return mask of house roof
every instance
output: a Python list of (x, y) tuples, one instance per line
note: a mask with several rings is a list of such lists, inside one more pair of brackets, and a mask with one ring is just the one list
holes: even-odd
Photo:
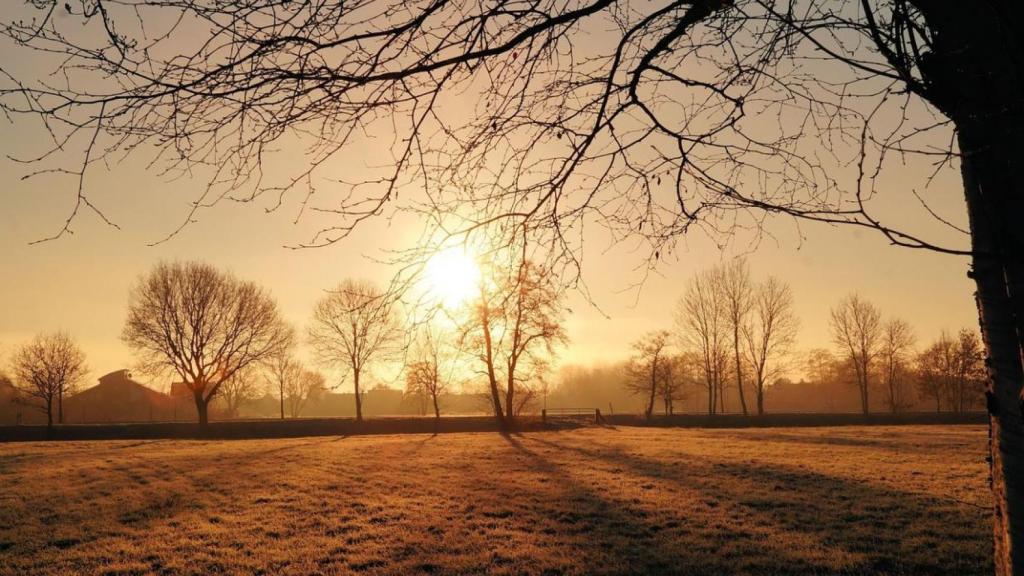
[(168, 399), (167, 395), (152, 389), (132, 379), (130, 371), (125, 369), (112, 372), (100, 377), (97, 385), (83, 390), (68, 399), (73, 402), (77, 402), (103, 399), (107, 401), (121, 399), (136, 401), (142, 400), (150, 402), (165, 403)]

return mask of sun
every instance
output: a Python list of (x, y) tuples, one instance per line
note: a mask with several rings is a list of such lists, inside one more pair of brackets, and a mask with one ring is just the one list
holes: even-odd
[(430, 258), (425, 269), (425, 276), (427, 287), (431, 294), (440, 300), (443, 305), (448, 308), (455, 308), (476, 294), (479, 288), (480, 272), (478, 265), (463, 247), (450, 247), (439, 252)]

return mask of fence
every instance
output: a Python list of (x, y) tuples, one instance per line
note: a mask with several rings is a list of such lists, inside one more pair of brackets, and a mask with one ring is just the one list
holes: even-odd
[(547, 408), (542, 410), (541, 417), (542, 423), (547, 424), (550, 419), (585, 419), (589, 420), (592, 416), (594, 423), (599, 424), (604, 423), (604, 419), (599, 408)]

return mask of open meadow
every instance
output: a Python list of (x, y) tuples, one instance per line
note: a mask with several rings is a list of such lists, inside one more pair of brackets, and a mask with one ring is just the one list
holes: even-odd
[(985, 428), (978, 426), (830, 427), (826, 428), (714, 430), (618, 427), (503, 435), (491, 433), (331, 437), (224, 441), (109, 441), (0, 444), (0, 574), (407, 574), (426, 573), (565, 574), (985, 574), (993, 571)]

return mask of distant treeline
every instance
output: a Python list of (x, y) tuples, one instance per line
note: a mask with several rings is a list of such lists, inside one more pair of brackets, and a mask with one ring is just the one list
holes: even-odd
[[(954, 336), (944, 333), (920, 349), (910, 324), (897, 316), (883, 319), (880, 309), (857, 294), (848, 295), (828, 312), (834, 347), (799, 353), (792, 349), (799, 326), (789, 285), (776, 277), (754, 280), (744, 259), (739, 259), (695, 274), (677, 302), (673, 329), (652, 331), (632, 344), (633, 356), (628, 362), (612, 367), (566, 371), (553, 401), (573, 403), (582, 399), (594, 404), (616, 406), (646, 414), (687, 412), (761, 414), (772, 412), (901, 412), (926, 410), (966, 413), (982, 406), (987, 378), (982, 344), (975, 330), (962, 329)], [(793, 372), (806, 374), (798, 383), (785, 376)]]
[[(187, 395), (164, 393), (135, 382), (126, 371), (117, 371), (101, 378), (100, 384), (72, 393), (63, 401), (63, 424), (129, 423), (134, 422), (194, 422), (198, 419), (195, 404)], [(423, 397), (393, 388), (378, 386), (362, 392), (361, 403), (363, 414), (370, 417), (434, 415), (432, 406), (425, 404)], [(46, 425), (46, 412), (39, 407), (40, 400), (22, 392), (0, 377), (0, 425)], [(210, 419), (216, 421), (261, 418), (279, 418), (279, 398), (268, 391), (259, 396), (244, 399), (236, 406), (230, 406), (226, 399), (218, 398), (210, 406)], [(357, 416), (354, 394), (322, 391), (313, 392), (296, 414), (289, 413), (290, 418), (332, 418)], [(445, 394), (439, 397), (440, 410), (449, 415), (480, 415), (489, 413), (489, 399), (486, 394), (474, 393)]]
[[(100, 377), (99, 385), (83, 389), (87, 369), (83, 352), (68, 333), (40, 334), (17, 348), (9, 361), (11, 378), (0, 372), (0, 423), (44, 423), (222, 420), (270, 417), (284, 418), (404, 415), (491, 414), (501, 423), (546, 408), (598, 408), (609, 414), (740, 414), (940, 411), (965, 412), (982, 407), (986, 380), (983, 347), (975, 331), (964, 329), (918, 347), (911, 325), (897, 317), (883, 319), (880, 309), (855, 293), (844, 298), (828, 312), (834, 347), (798, 352), (793, 349), (799, 327), (789, 284), (777, 278), (754, 279), (744, 258), (695, 273), (676, 302), (673, 327), (653, 331), (621, 348), (632, 357), (617, 365), (565, 368), (553, 375), (551, 367), (566, 340), (564, 299), (551, 273), (527, 260), (482, 265), (481, 293), (444, 312), (445, 323), (432, 318), (410, 323), (400, 301), (369, 283), (345, 280), (318, 301), (305, 339), (321, 365), (339, 370), (349, 394), (295, 358), (300, 333), (282, 319), (272, 298), (263, 288), (199, 262), (160, 264), (139, 279), (131, 294), (123, 339), (135, 351), (143, 372), (175, 378), (166, 393), (137, 383), (125, 369)], [(397, 366), (405, 385), (402, 390), (366, 385), (375, 366)], [(788, 374), (804, 374), (795, 382)]]

